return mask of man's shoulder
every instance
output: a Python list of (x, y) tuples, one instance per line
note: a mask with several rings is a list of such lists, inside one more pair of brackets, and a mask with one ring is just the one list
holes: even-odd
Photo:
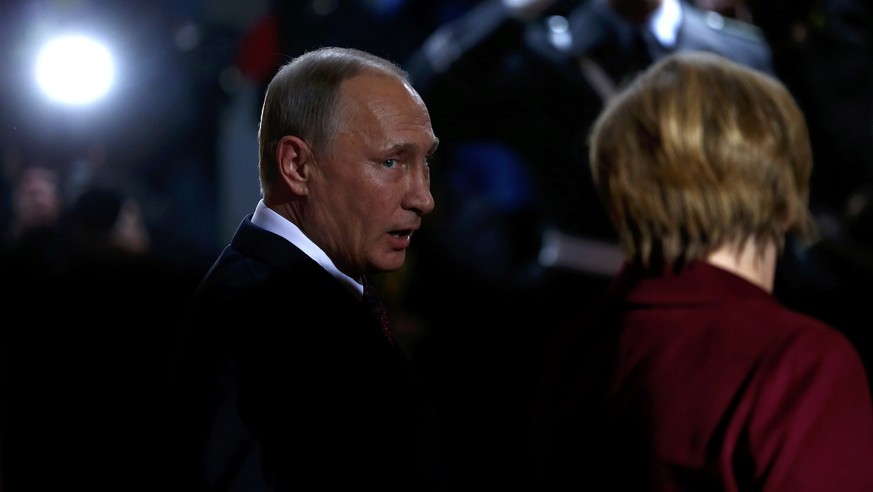
[(762, 29), (756, 25), (723, 16), (717, 13), (685, 5), (684, 15), (677, 41), (677, 50), (699, 50), (713, 52), (749, 67), (773, 74), (772, 57), (771, 49)]
[(766, 43), (765, 32), (755, 24), (724, 16), (718, 13), (686, 5), (682, 8), (685, 20), (682, 26), (695, 32), (730, 40), (749, 43)]

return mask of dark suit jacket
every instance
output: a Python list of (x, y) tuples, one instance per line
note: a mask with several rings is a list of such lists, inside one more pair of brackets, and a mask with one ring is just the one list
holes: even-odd
[(841, 333), (812, 318), (784, 308), (766, 291), (738, 276), (705, 263), (694, 263), (684, 273), (647, 276), (634, 267), (625, 267), (600, 305), (569, 326), (555, 341), (541, 393), (538, 438), (543, 489), (580, 490), (582, 484), (609, 483), (614, 490), (730, 491), (749, 490), (807, 492), (829, 490), (854, 491), (873, 490), (873, 411), (865, 369), (855, 349)]
[(174, 480), (181, 490), (233, 491), (372, 488), (379, 490), (438, 490), (440, 472), (433, 417), (415, 374), (403, 352), (388, 342), (372, 315), (355, 295), (296, 247), (279, 236), (253, 225), (248, 216), (204, 279), (193, 300), (186, 334), (175, 375), (171, 415), (178, 424), (174, 436), (178, 449)]

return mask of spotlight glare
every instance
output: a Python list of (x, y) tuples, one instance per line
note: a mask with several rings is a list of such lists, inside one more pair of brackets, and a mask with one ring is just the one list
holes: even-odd
[(104, 45), (92, 39), (78, 35), (69, 35), (53, 39), (45, 45), (38, 56), (36, 66), (36, 78), (39, 85), (49, 98), (69, 105), (82, 105), (95, 101), (108, 92), (114, 80), (114, 66), (111, 54)]

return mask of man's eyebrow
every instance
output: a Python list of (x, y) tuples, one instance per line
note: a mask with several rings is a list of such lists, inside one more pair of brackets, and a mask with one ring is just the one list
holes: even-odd
[[(402, 144), (397, 144), (390, 148), (390, 152), (398, 154), (409, 154), (414, 153), (418, 150), (418, 146), (412, 143), (400, 143)], [(433, 143), (427, 151), (427, 155), (433, 154), (439, 146), (439, 139), (435, 138)]]

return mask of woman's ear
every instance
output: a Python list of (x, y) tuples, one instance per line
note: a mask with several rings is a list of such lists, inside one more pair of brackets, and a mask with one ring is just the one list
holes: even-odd
[(298, 195), (306, 195), (308, 190), (307, 183), (310, 170), (309, 166), (313, 162), (311, 148), (301, 139), (294, 136), (283, 136), (277, 147), (276, 154), (280, 175), (291, 191)]

